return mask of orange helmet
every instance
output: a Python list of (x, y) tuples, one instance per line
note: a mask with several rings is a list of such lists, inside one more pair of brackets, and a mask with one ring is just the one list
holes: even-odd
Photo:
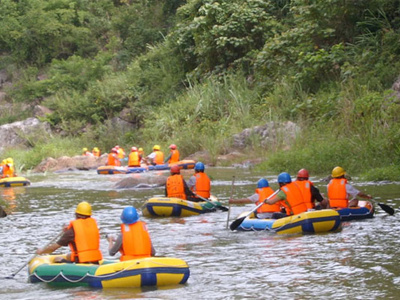
[(172, 174), (180, 174), (180, 169), (179, 165), (173, 165), (172, 167), (171, 165), (170, 172)]
[(308, 179), (309, 177), (309, 173), (306, 169), (302, 169), (298, 171), (297, 178), (304, 178)]

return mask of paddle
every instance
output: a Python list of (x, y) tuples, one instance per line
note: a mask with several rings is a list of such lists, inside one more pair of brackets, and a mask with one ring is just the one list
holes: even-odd
[(393, 208), (388, 205), (385, 205), (387, 204), (377, 202), (376, 200), (371, 199), (369, 199), (373, 202), (379, 205), (382, 210), (383, 210), (390, 215), (394, 215), (394, 211), (395, 212)]
[[(9, 276), (3, 278), (6, 279), (12, 279), (28, 264), (39, 254), (37, 254), (36, 253), (30, 257), (18, 270)], [(54, 242), (54, 241), (60, 237), (63, 232), (62, 230), (56, 237), (54, 237), (46, 246), (42, 247), (45, 248), (47, 247)]]
[[(227, 216), (226, 229), (228, 229), (229, 221), (230, 217), (230, 213), (231, 203), (229, 202), (228, 212)], [(234, 188), (235, 176), (232, 177), (231, 193), (230, 199), (234, 198), (233, 197)]]
[(211, 200), (200, 196), (196, 194), (195, 195), (195, 196), (203, 200), (204, 201), (206, 201), (212, 204), (214, 207), (223, 211), (228, 211), (229, 209), (227, 207), (223, 206), (219, 206), (213, 203), (213, 201), (211, 201)]
[(279, 188), (278, 190), (277, 190), (263, 201), (258, 205), (249, 213), (243, 217), (237, 219), (231, 223), (230, 228), (232, 231), (236, 229), (236, 228), (240, 226), (240, 225), (244, 220), (246, 218), (254, 212), (260, 207), (263, 205), (265, 200), (269, 200), (270, 199), (277, 194), (280, 190)]

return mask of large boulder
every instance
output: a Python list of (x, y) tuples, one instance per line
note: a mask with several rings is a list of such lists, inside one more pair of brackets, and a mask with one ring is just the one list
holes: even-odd
[(296, 124), (289, 121), (284, 123), (271, 121), (261, 126), (257, 126), (250, 128), (244, 129), (241, 133), (234, 135), (233, 140), (233, 146), (239, 149), (243, 149), (252, 144), (255, 140), (259, 141), (260, 145), (264, 147), (270, 144), (276, 144), (279, 142), (289, 147), (292, 142), (300, 131), (300, 127)]
[(136, 174), (126, 175), (129, 176), (125, 178), (115, 184), (115, 188), (152, 188), (165, 185), (167, 178), (167, 176), (162, 175), (158, 175), (154, 173), (139, 173), (141, 174)]
[(32, 136), (41, 136), (45, 135), (50, 134), (50, 125), (46, 122), (42, 122), (35, 118), (28, 118), (28, 119), (0, 126), (0, 153), (6, 148), (19, 145), (27, 145), (28, 138), (32, 138)]
[(83, 155), (71, 157), (65, 156), (56, 159), (49, 157), (42, 161), (39, 165), (34, 168), (33, 172), (38, 172), (38, 173), (50, 171), (48, 172), (59, 172), (65, 170), (77, 169), (78, 170), (85, 170), (96, 169), (101, 166), (105, 166), (107, 159), (107, 154), (105, 154), (100, 157), (88, 156), (83, 156)]

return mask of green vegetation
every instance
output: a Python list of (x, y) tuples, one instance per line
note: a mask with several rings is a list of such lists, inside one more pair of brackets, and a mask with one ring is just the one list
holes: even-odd
[[(245, 151), (248, 157), (266, 157), (259, 168), (277, 172), (285, 170), (293, 173), (304, 166), (314, 174), (327, 174), (335, 165), (340, 165), (353, 174), (357, 173), (376, 180), (397, 179), (400, 160), (400, 101), (390, 89), (399, 75), (400, 59), (400, 5), (394, 0), (343, 1), (339, 0), (312, 1), (304, 0), (144, 0), (140, 1), (120, 0), (87, 0), (17, 1), (5, 0), (0, 2), (0, 69), (5, 69), (14, 84), (7, 89), (7, 101), (32, 105), (39, 103), (53, 110), (46, 118), (53, 128), (63, 133), (64, 138), (49, 136), (44, 144), (34, 143), (29, 150), (8, 150), (6, 155), (14, 155), (28, 170), (45, 157), (80, 153), (82, 147), (97, 146), (107, 152), (114, 144), (144, 146), (148, 153), (155, 142), (165, 147), (170, 143), (178, 144), (183, 156), (205, 149), (214, 157), (228, 153), (232, 147), (232, 135), (246, 128), (272, 121), (280, 122), (291, 121), (301, 126), (301, 131), (290, 150), (280, 139), (263, 147), (255, 136)], [(135, 129), (131, 130), (114, 126), (111, 120), (123, 111)], [(15, 111), (0, 113), (0, 124), (25, 118), (26, 114)]]

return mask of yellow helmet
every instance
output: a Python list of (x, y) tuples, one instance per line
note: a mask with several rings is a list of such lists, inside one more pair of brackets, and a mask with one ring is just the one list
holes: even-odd
[(84, 201), (84, 202), (79, 203), (76, 208), (75, 212), (79, 214), (87, 216), (91, 216), (92, 212), (91, 205), (87, 202)]
[(339, 166), (335, 167), (332, 171), (331, 177), (336, 178), (342, 176), (346, 174), (345, 170), (342, 167)]
[(88, 148), (83, 148), (82, 150), (83, 152), (88, 151)]
[(12, 158), (7, 158), (6, 161), (7, 164), (13, 164), (14, 162)]
[(154, 145), (153, 150), (160, 150), (160, 146), (158, 145)]
[(140, 147), (138, 150), (139, 151), (143, 151), (143, 148)]

